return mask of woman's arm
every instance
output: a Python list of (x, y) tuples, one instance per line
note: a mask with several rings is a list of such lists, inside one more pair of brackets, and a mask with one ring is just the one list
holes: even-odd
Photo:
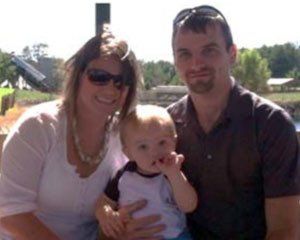
[[(165, 225), (161, 224), (155, 224), (161, 219), (160, 215), (150, 215), (152, 216), (148, 216), (140, 218), (135, 218), (135, 219), (130, 217), (126, 224), (125, 232), (120, 236), (115, 239), (130, 240), (140, 239), (151, 240), (158, 240), (162, 238), (158, 237), (153, 237), (159, 235), (159, 233), (165, 229)], [(141, 200), (122, 207), (117, 211), (121, 214), (131, 216), (133, 212), (137, 211), (145, 207), (147, 203), (145, 200)]]
[(13, 215), (1, 218), (0, 221), (2, 227), (6, 230), (17, 240), (42, 240), (40, 239), (47, 240), (59, 240), (59, 238), (51, 231), (32, 213), (23, 213), (21, 214)]
[(42, 175), (44, 163), (51, 144), (51, 137), (48, 128), (50, 124), (44, 121), (41, 116), (25, 115), (19, 119), (17, 123), (11, 130), (4, 143), (1, 166), (0, 189), (0, 221), (2, 226), (8, 233), (13, 235), (17, 239), (59, 239), (34, 215), (34, 211), (38, 209), (37, 200), (41, 175)]
[(127, 215), (120, 214), (117, 209), (117, 202), (114, 201), (109, 198), (104, 194), (102, 194), (99, 199), (97, 203), (96, 212), (96, 218), (98, 219), (100, 227), (104, 234), (108, 237), (112, 237), (117, 239), (118, 236), (122, 236), (122, 234), (125, 230), (125, 224), (128, 220), (129, 216)]

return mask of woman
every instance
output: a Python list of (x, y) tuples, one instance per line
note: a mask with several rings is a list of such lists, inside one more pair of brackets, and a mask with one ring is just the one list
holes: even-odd
[(125, 116), (135, 101), (137, 87), (141, 79), (136, 59), (132, 51), (130, 51), (125, 41), (116, 39), (110, 31), (108, 25), (105, 25), (101, 34), (92, 38), (67, 62), (68, 77), (62, 101), (45, 103), (34, 107), (24, 114), (18, 121), (7, 137), (4, 145), (2, 159), (2, 171), (0, 183), (0, 197), (1, 239), (78, 240), (97, 239), (98, 224), (94, 215), (96, 201), (102, 192), (108, 180), (115, 171), (122, 166), (125, 160), (121, 152), (119, 140), (116, 130), (117, 122)]

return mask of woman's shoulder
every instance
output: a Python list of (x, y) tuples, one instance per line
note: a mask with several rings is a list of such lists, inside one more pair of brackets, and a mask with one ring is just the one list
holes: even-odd
[(22, 139), (22, 142), (33, 143), (36, 145), (38, 144), (48, 146), (55, 142), (59, 136), (63, 133), (64, 123), (62, 116), (61, 109), (61, 104), (56, 101), (48, 102), (36, 105), (31, 107), (25, 112), (23, 114), (9, 131), (5, 144), (19, 142), (21, 142), (17, 139)]
[(62, 123), (65, 116), (64, 110), (60, 101), (53, 101), (49, 102), (45, 102), (31, 107), (22, 114), (15, 124), (11, 130), (17, 130), (22, 132), (22, 130), (26, 131), (27, 130), (33, 130), (38, 131), (38, 129), (42, 129), (46, 130), (47, 128), (52, 129), (57, 129)]
[(31, 107), (26, 111), (25, 112), (22, 117), (26, 117), (28, 118), (41, 116), (42, 117), (52, 119), (58, 118), (60, 114), (64, 111), (62, 106), (62, 102), (60, 100), (56, 100), (54, 101), (44, 102), (33, 106)]
[(42, 121), (43, 123), (48, 122), (52, 122), (59, 121), (62, 116), (63, 118), (64, 113), (64, 109), (63, 109), (61, 101), (56, 100), (54, 101), (46, 102), (35, 105), (26, 110), (20, 118), (19, 120), (22, 122), (30, 120)]

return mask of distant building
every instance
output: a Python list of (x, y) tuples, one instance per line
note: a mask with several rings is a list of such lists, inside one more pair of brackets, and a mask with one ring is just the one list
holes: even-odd
[(3, 88), (12, 88), (12, 84), (7, 80), (4, 80), (4, 81), (0, 83), (0, 87)]
[(289, 78), (270, 78), (267, 82), (267, 83), (272, 89), (273, 90), (282, 91), (286, 91), (297, 90), (297, 87), (300, 87), (300, 81), (299, 79)]
[(16, 87), (19, 89), (26, 90), (31, 90), (32, 88), (22, 76), (19, 76), (19, 77), (16, 83)]
[(17, 73), (23, 77), (23, 79), (25, 79), (27, 84), (31, 86), (31, 87), (41, 91), (49, 91), (50, 88), (46, 82), (45, 83), (46, 76), (43, 74), (30, 64), (25, 61), (19, 57), (14, 55), (11, 56), (11, 61), (16, 67)]
[[(22, 76), (19, 76), (17, 82), (15, 84), (16, 88), (19, 89), (24, 90), (22, 89), (27, 90), (31, 90), (32, 88), (26, 81)], [(1, 88), (13, 88), (13, 86), (8, 80), (4, 80), (6, 81), (3, 81), (0, 85)]]

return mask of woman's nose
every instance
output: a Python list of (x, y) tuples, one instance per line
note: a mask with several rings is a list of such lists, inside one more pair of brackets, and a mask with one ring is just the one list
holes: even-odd
[(107, 84), (106, 86), (105, 84), (105, 91), (108, 93), (112, 94), (116, 94), (120, 92), (121, 91), (117, 88), (116, 87), (112, 78)]

